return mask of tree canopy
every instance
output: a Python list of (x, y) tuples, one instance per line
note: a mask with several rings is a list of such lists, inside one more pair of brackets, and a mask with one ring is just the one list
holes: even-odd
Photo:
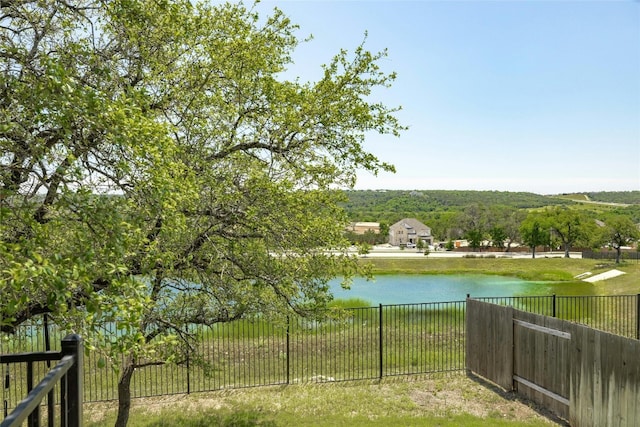
[(581, 242), (584, 246), (588, 246), (589, 242), (589, 237), (595, 234), (596, 225), (594, 220), (580, 211), (560, 208), (546, 209), (544, 213), (545, 221), (545, 225), (549, 227), (554, 237), (561, 242), (566, 258), (570, 257), (569, 252), (575, 244)]
[(611, 215), (606, 218), (602, 232), (602, 242), (609, 245), (616, 251), (616, 263), (620, 263), (622, 248), (635, 242), (640, 238), (640, 230), (637, 225), (633, 223), (629, 217), (618, 215)]
[(545, 223), (545, 219), (541, 213), (537, 212), (530, 212), (522, 222), (520, 228), (520, 233), (522, 237), (522, 242), (530, 248), (532, 253), (532, 258), (535, 258), (536, 252), (536, 247), (550, 243), (550, 236), (549, 229)]
[(311, 82), (283, 78), (298, 42), (297, 27), (278, 9), (265, 18), (243, 4), (211, 4), (177, 0), (6, 1), (0, 2), (0, 294), (0, 326), (5, 332), (37, 313), (49, 312), (60, 325), (94, 336), (103, 321), (117, 321), (121, 332), (116, 349), (132, 355), (126, 366), (134, 369), (138, 356), (150, 351), (167, 359), (181, 346), (162, 345), (191, 322), (213, 323), (258, 313), (312, 313), (329, 299), (327, 281), (339, 274), (348, 277), (358, 265), (339, 250), (344, 247), (342, 231), (348, 220), (338, 204), (344, 198), (337, 189), (353, 187), (356, 169), (394, 170), (362, 147), (367, 132), (398, 135), (403, 129), (394, 116), (397, 109), (375, 101), (372, 89), (389, 87), (396, 77), (377, 66), (387, 52), (371, 53), (363, 44), (327, 59), (321, 79)]

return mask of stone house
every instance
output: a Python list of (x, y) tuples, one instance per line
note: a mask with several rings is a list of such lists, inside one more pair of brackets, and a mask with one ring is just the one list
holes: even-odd
[(431, 229), (416, 219), (412, 218), (405, 218), (395, 223), (389, 227), (389, 243), (394, 246), (407, 245), (414, 245), (421, 241), (426, 244), (432, 245), (434, 239), (431, 233)]

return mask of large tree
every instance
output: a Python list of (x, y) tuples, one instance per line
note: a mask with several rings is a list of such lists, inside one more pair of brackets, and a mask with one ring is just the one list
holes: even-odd
[(469, 246), (475, 250), (481, 249), (483, 243), (487, 238), (489, 218), (486, 207), (480, 204), (472, 203), (463, 210), (459, 217), (459, 225), (462, 230), (464, 230), (464, 236), (469, 242)]
[(638, 227), (629, 217), (620, 215), (611, 215), (606, 218), (603, 235), (605, 243), (609, 245), (616, 250), (616, 263), (620, 262), (622, 248), (627, 245), (637, 242), (640, 237), (640, 231)]
[(501, 205), (489, 206), (488, 221), (493, 247), (498, 247), (505, 248), (505, 251), (509, 252), (512, 244), (520, 239), (519, 227), (526, 216), (526, 212), (509, 206)]
[(588, 246), (588, 240), (595, 232), (596, 225), (595, 221), (579, 210), (566, 208), (553, 208), (545, 210), (544, 214), (546, 219), (546, 223), (551, 229), (553, 233), (559, 240), (563, 247), (565, 257), (569, 258), (571, 248), (577, 243), (581, 243)]
[[(176, 361), (189, 344), (185, 324), (224, 322), (258, 313), (264, 316), (292, 311), (305, 315), (315, 314), (330, 298), (327, 283), (333, 276), (354, 274), (358, 264), (345, 254), (342, 233), (347, 218), (337, 204), (343, 196), (334, 189), (352, 187), (358, 167), (374, 172), (394, 169), (364, 150), (363, 141), (368, 132), (396, 135), (402, 130), (392, 109), (372, 99), (372, 89), (389, 86), (396, 76), (382, 71), (377, 64), (386, 53), (370, 53), (361, 45), (330, 58), (319, 81), (286, 80), (283, 76), (298, 42), (296, 27), (277, 9), (267, 18), (240, 4), (212, 5), (181, 0), (112, 0), (46, 1), (0, 1), (0, 294), (0, 327), (6, 332), (35, 314), (49, 312), (59, 325), (85, 334), (94, 346), (104, 345), (115, 355), (124, 353), (118, 390), (120, 403), (117, 425), (127, 425), (131, 376), (144, 356)], [(100, 324), (118, 322), (118, 341), (100, 340)]]
[(522, 222), (520, 226), (520, 233), (523, 243), (527, 245), (532, 251), (532, 258), (535, 258), (536, 254), (536, 247), (548, 244), (550, 240), (550, 236), (549, 229), (545, 222), (545, 218), (543, 214), (534, 211), (528, 213), (526, 218)]

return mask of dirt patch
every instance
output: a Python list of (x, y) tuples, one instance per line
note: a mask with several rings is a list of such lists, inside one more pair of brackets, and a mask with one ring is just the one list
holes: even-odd
[(436, 415), (442, 415), (466, 413), (483, 418), (502, 418), (512, 420), (529, 420), (533, 419), (548, 420), (550, 425), (569, 425), (565, 421), (557, 417), (544, 408), (519, 396), (514, 392), (508, 392), (482, 378), (471, 375), (472, 376), (455, 376), (444, 379), (429, 380), (425, 382), (426, 388), (422, 389), (413, 389), (410, 393), (411, 398), (416, 404), (432, 410), (437, 407)]

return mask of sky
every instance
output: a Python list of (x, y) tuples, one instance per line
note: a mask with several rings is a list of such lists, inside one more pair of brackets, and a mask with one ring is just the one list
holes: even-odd
[(264, 14), (277, 7), (301, 27), (297, 34), (301, 40), (312, 34), (314, 40), (300, 45), (293, 55), (294, 63), (289, 71), (304, 80), (315, 81), (320, 77), (321, 68), (341, 49), (352, 51), (363, 42), (372, 53), (387, 49), (389, 55), (379, 63), (384, 71), (398, 73), (392, 88), (374, 92), (373, 98), (389, 106), (402, 106), (398, 118), (408, 129), (400, 137), (367, 135), (364, 148), (397, 168), (397, 172), (374, 175), (365, 171), (359, 174), (355, 189), (460, 190), (526, 191), (541, 194), (555, 194), (576, 192), (640, 190), (640, 0), (598, 1), (479, 1), (445, 1), (262, 0), (257, 7)]

